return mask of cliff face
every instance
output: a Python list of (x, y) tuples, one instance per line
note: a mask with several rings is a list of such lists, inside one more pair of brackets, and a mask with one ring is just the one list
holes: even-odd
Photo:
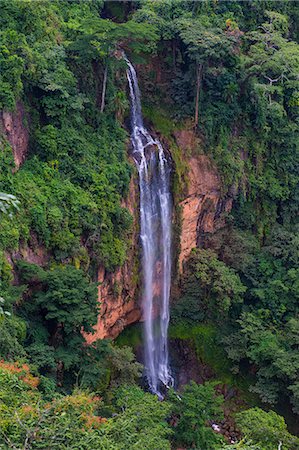
[(15, 163), (17, 170), (25, 159), (28, 151), (29, 137), (29, 130), (26, 124), (27, 119), (24, 107), (21, 102), (17, 102), (16, 110), (12, 112), (3, 111), (0, 115), (0, 128), (3, 134), (11, 145), (13, 153)]
[(98, 271), (98, 280), (99, 284), (98, 291), (98, 300), (100, 304), (100, 313), (98, 317), (98, 321), (95, 327), (95, 333), (86, 336), (86, 342), (91, 343), (97, 339), (108, 338), (114, 338), (129, 324), (139, 321), (141, 317), (141, 311), (138, 302), (137, 287), (138, 289), (138, 254), (139, 250), (138, 245), (138, 231), (139, 227), (138, 220), (138, 203), (137, 198), (138, 184), (134, 177), (131, 180), (128, 196), (123, 202), (123, 206), (128, 208), (133, 217), (133, 223), (131, 235), (129, 241), (129, 246), (127, 259), (124, 265), (113, 273), (107, 273), (104, 268), (100, 267)]
[[(187, 165), (187, 175), (188, 185), (186, 195), (180, 203), (181, 215), (181, 228), (179, 260), (179, 267), (182, 272), (184, 262), (188, 257), (192, 249), (199, 245), (202, 233), (213, 232), (224, 224), (223, 212), (230, 211), (232, 204), (232, 198), (221, 198), (221, 183), (217, 170), (208, 156), (195, 153), (196, 141), (193, 131), (185, 130), (176, 131), (175, 136), (177, 144), (184, 157), (184, 161)], [(139, 230), (138, 203), (138, 181), (132, 177), (127, 198), (123, 202), (123, 206), (128, 208), (134, 218), (129, 243), (127, 260), (124, 266), (111, 273), (106, 272), (102, 266), (98, 271), (98, 300), (100, 304), (100, 312), (94, 334), (85, 336), (88, 344), (100, 338), (115, 338), (127, 325), (141, 320), (141, 312), (138, 295), (139, 250), (138, 237)], [(15, 112), (3, 112), (0, 116), (0, 127), (3, 134), (11, 144), (15, 162), (17, 169), (24, 161), (28, 152), (29, 132), (26, 123), (27, 117), (23, 106), (19, 101)], [(29, 248), (19, 252), (25, 260), (43, 265), (47, 260), (48, 256), (43, 249), (38, 254), (37, 249), (33, 250)]]
[[(181, 228), (179, 262), (180, 271), (182, 271), (184, 262), (188, 257), (192, 249), (200, 245), (201, 235), (207, 232), (213, 232), (224, 224), (223, 213), (231, 211), (232, 203), (232, 197), (222, 198), (220, 178), (216, 168), (208, 156), (202, 154), (196, 155), (193, 149), (196, 145), (194, 132), (185, 130), (180, 130), (175, 135), (177, 144), (184, 155), (194, 155), (183, 157), (187, 164), (187, 172), (188, 185), (185, 197), (180, 203), (181, 215)], [(113, 273), (108, 273), (100, 266), (98, 273), (98, 299), (100, 303), (100, 312), (94, 334), (85, 336), (88, 344), (100, 338), (115, 338), (125, 327), (142, 319), (138, 293), (139, 250), (138, 239), (139, 225), (138, 208), (138, 183), (137, 179), (132, 179), (127, 199), (123, 202), (123, 206), (128, 208), (134, 218), (127, 260), (123, 267), (118, 269)]]
[[(179, 257), (179, 267), (181, 272), (184, 262), (188, 257), (192, 248), (199, 246), (202, 234), (208, 232), (212, 232), (224, 225), (223, 213), (230, 211), (232, 206), (232, 198), (228, 197), (222, 199), (221, 190), (221, 182), (216, 168), (209, 157), (203, 154), (187, 157), (187, 177), (188, 183), (187, 192), (184, 199), (180, 202), (181, 212), (181, 232), (180, 243), (181, 247)], [(192, 154), (192, 148), (195, 144), (195, 138), (192, 131), (183, 130), (176, 133), (176, 140), (182, 152)]]

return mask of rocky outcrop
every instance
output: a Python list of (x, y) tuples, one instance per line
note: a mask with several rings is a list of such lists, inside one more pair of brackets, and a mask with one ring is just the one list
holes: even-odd
[(197, 247), (200, 243), (201, 237), (203, 233), (212, 232), (224, 225), (224, 213), (230, 211), (232, 206), (232, 198), (228, 196), (226, 198), (222, 198), (220, 177), (215, 166), (207, 155), (202, 154), (194, 155), (194, 146), (197, 145), (195, 137), (192, 131), (183, 130), (176, 133), (176, 140), (182, 151), (186, 154), (193, 154), (187, 158), (187, 191), (184, 199), (180, 202), (181, 212), (181, 229), (179, 263), (180, 270), (182, 270), (183, 264), (188, 257), (192, 248)]
[(46, 247), (39, 242), (38, 235), (32, 231), (30, 233), (30, 238), (26, 246), (21, 245), (18, 250), (11, 253), (13, 259), (16, 260), (21, 259), (31, 264), (35, 264), (42, 267), (46, 266), (49, 262), (51, 257)]
[(137, 183), (132, 177), (130, 184), (129, 193), (126, 200), (123, 202), (123, 206), (128, 208), (133, 217), (132, 233), (130, 237), (130, 246), (125, 264), (112, 273), (106, 272), (104, 268), (100, 267), (98, 271), (98, 300), (100, 304), (100, 313), (98, 317), (98, 322), (94, 328), (95, 332), (86, 336), (86, 342), (91, 343), (97, 339), (110, 338), (114, 338), (129, 324), (139, 321), (141, 316), (141, 311), (137, 301), (138, 277), (138, 255), (139, 251), (138, 246), (138, 231), (139, 227), (138, 222)]
[(28, 119), (26, 116), (25, 110), (23, 105), (21, 102), (17, 102), (15, 111), (11, 112), (3, 111), (0, 116), (0, 128), (1, 132), (6, 138), (11, 145), (13, 153), (15, 163), (17, 170), (25, 159), (28, 151), (29, 137), (29, 131), (28, 127), (26, 123)]
[(176, 386), (178, 389), (187, 384), (192, 380), (199, 384), (201, 384), (214, 377), (213, 370), (209, 367), (198, 357), (194, 343), (191, 339), (186, 339), (172, 338), (169, 345), (172, 364), (172, 368), (174, 372)]

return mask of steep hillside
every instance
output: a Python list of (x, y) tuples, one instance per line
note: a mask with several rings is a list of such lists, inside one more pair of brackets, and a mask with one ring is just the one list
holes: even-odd
[[(298, 3), (289, 1), (191, 1), (177, 0), (130, 2), (95, 0), (1, 0), (0, 29), (0, 448), (146, 449), (151, 450), (194, 448), (209, 450), (240, 449), (298, 449), (299, 376), (298, 345), (299, 254), (298, 223), (299, 150), (298, 143), (299, 82)], [(145, 333), (152, 350), (171, 354), (165, 383), (156, 361), (159, 390), (153, 391), (149, 382)], [(142, 228), (141, 170), (147, 195), (148, 235)], [(151, 281), (150, 334), (146, 328), (145, 295), (146, 273)], [(147, 260), (144, 256), (149, 237), (155, 236), (150, 252), (156, 257)], [(165, 163), (169, 169), (167, 190), (163, 182)], [(167, 260), (164, 243), (165, 237), (171, 236)], [(170, 217), (166, 234), (163, 222), (164, 212)], [(134, 123), (134, 108), (138, 110), (138, 123)], [(160, 310), (162, 297), (168, 311)], [(127, 76), (128, 66), (136, 79)], [(147, 391), (158, 393), (161, 400)]]

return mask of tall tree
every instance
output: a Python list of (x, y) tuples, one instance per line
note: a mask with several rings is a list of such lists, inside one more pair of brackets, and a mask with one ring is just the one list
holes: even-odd
[(188, 20), (188, 19), (177, 20), (177, 24), (180, 36), (187, 49), (188, 54), (191, 60), (194, 61), (196, 69), (196, 85), (194, 125), (197, 129), (198, 123), (198, 112), (199, 108), (200, 92), (204, 75), (208, 69), (213, 67), (221, 70), (224, 61), (236, 57), (237, 49), (239, 45), (239, 33), (226, 32), (220, 28), (215, 27), (211, 23), (208, 27), (199, 19)]

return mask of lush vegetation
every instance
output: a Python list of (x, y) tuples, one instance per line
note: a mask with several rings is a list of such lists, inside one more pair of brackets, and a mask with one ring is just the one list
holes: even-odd
[[(299, 174), (298, 127), (299, 89), (299, 8), (297, 2), (264, 0), (238, 1), (186, 1), (180, 0), (121, 2), (66, 0), (2, 0), (0, 24), (0, 109), (10, 113), (25, 110), (23, 127), (29, 130), (29, 147), (25, 162), (18, 168), (7, 140), (1, 134), (0, 177), (0, 448), (53, 449), (136, 449), (161, 450), (173, 448), (266, 450), (299, 448), (299, 439), (288, 432), (285, 419), (275, 411), (283, 412), (288, 422), (299, 413), (299, 315), (299, 242), (298, 238)], [(96, 273), (99, 266), (111, 273), (125, 262), (133, 219), (121, 200), (126, 197), (133, 168), (127, 159), (129, 106), (123, 51), (139, 66), (145, 117), (168, 142), (175, 166), (173, 184), (175, 200), (180, 199), (187, 180), (185, 156), (175, 142), (175, 128), (192, 128), (201, 147), (189, 151), (205, 153), (216, 163), (222, 182), (223, 197), (233, 196), (233, 208), (222, 230), (202, 237), (202, 248), (193, 250), (177, 289), (172, 314), (171, 336), (195, 347), (198, 359), (212, 368), (216, 380), (199, 385), (191, 381), (178, 394), (171, 390), (163, 403), (139, 387), (142, 370), (130, 347), (105, 340), (86, 345), (83, 333), (92, 333), (98, 313)], [(232, 443), (211, 428), (213, 424), (221, 423), (230, 405), (219, 392), (222, 384), (236, 385), (245, 399), (231, 419), (238, 432), (238, 442)]]

